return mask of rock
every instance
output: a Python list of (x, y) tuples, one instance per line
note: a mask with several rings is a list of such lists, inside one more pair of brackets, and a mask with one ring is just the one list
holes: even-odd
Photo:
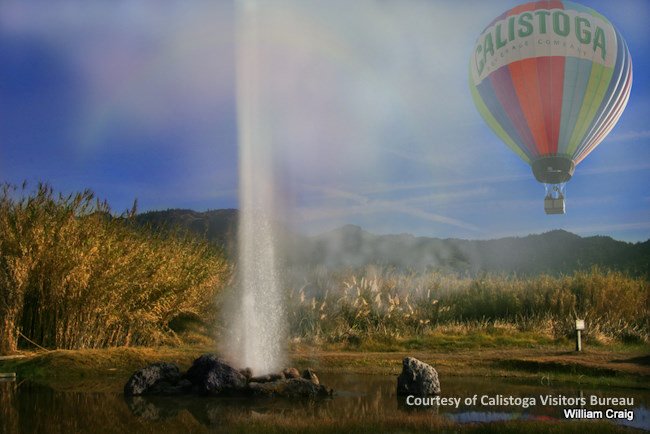
[(248, 368), (240, 369), (239, 373), (240, 372), (247, 380), (251, 380), (249, 379), (252, 378), (252, 372), (251, 368), (247, 367)]
[(315, 372), (310, 369), (307, 369), (303, 371), (302, 378), (310, 381), (316, 385), (320, 384), (318, 377), (316, 376)]
[(190, 392), (193, 386), (189, 380), (185, 379), (182, 379), (176, 383), (169, 383), (165, 381), (158, 383), (151, 388), (148, 392), (148, 394), (159, 395), (164, 395), (168, 396), (184, 394)]
[(314, 398), (331, 396), (332, 392), (323, 386), (316, 384), (309, 380), (302, 378), (294, 378), (290, 379), (278, 380), (273, 382), (261, 383), (252, 382), (247, 385), (252, 395), (270, 397), (297, 398)]
[(181, 377), (178, 366), (172, 363), (159, 362), (150, 365), (134, 373), (127, 382), (124, 388), (124, 394), (127, 396), (136, 396), (151, 393), (164, 393), (171, 388), (176, 388)]
[(249, 380), (249, 382), (263, 383), (276, 381), (279, 380), (285, 379), (285, 378), (284, 374), (280, 373), (281, 374), (270, 374), (262, 376), (252, 377)]
[(145, 394), (148, 395), (171, 396), (184, 394), (190, 392), (192, 388), (192, 384), (186, 380), (182, 380), (177, 383), (174, 383), (166, 381), (161, 381), (157, 383), (148, 389)]
[[(185, 394), (244, 396), (252, 396), (294, 398), (314, 398), (330, 396), (334, 392), (321, 385), (314, 371), (307, 369), (302, 374), (295, 368), (286, 368), (282, 372), (253, 377), (250, 368), (238, 370), (213, 354), (204, 354), (195, 360), (187, 372), (182, 375), (175, 364), (161, 362), (153, 364), (134, 373), (124, 387), (125, 399), (134, 413), (146, 418), (155, 419), (162, 418), (166, 411), (158, 411), (156, 407), (151, 405), (152, 401), (133, 398), (141, 395), (156, 395), (169, 396)], [(183, 401), (170, 398), (161, 398), (160, 403)]]
[(195, 360), (185, 375), (199, 394), (211, 394), (232, 393), (243, 390), (247, 383), (247, 379), (241, 372), (213, 354), (205, 354)]
[(433, 367), (412, 357), (406, 357), (403, 361), (403, 366), (402, 373), (399, 375), (397, 383), (397, 395), (411, 395), (423, 397), (423, 396), (436, 395), (440, 393), (440, 385), (437, 372)]
[(282, 372), (285, 378), (289, 379), (294, 378), (300, 378), (300, 372), (295, 368), (291, 367), (289, 368), (285, 368)]

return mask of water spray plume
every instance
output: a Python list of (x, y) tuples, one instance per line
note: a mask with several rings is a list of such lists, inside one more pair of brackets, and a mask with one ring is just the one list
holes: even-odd
[(285, 318), (276, 264), (276, 248), (273, 229), (277, 195), (275, 189), (273, 147), (263, 95), (264, 90), (261, 84), (259, 15), (256, 1), (245, 0), (237, 2), (237, 99), (239, 142), (239, 194), (240, 208), (239, 243), (239, 286), (230, 339), (228, 343), (228, 351), (238, 365), (249, 367), (258, 375), (276, 371), (284, 365), (286, 340), (284, 328)]

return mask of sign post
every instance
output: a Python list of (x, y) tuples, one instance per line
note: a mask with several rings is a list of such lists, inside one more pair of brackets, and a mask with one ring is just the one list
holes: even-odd
[(575, 323), (576, 333), (576, 350), (577, 352), (581, 352), (582, 348), (581, 341), (581, 331), (585, 329), (585, 324), (584, 320), (580, 319), (576, 319)]

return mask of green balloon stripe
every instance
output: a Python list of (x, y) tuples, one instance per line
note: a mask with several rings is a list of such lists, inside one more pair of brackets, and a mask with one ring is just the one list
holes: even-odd
[(582, 143), (587, 130), (595, 116), (605, 96), (606, 91), (612, 78), (613, 72), (613, 68), (609, 68), (599, 64), (593, 64), (592, 71), (586, 93), (587, 97), (584, 102), (581, 110), (573, 133), (571, 137), (568, 150), (570, 154), (574, 154), (580, 144)]
[(571, 57), (567, 57), (565, 61), (565, 70), (562, 109), (560, 131), (558, 142), (558, 153), (567, 154), (573, 154), (570, 151), (570, 138), (578, 120), (579, 115), (588, 86), (588, 79), (592, 70), (593, 64), (588, 60)]

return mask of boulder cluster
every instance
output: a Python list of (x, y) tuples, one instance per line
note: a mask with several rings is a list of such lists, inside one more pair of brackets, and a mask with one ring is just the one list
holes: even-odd
[(175, 395), (192, 394), (208, 396), (254, 396), (300, 398), (314, 398), (331, 396), (333, 391), (320, 384), (317, 375), (310, 369), (304, 370), (302, 374), (295, 368), (286, 368), (282, 372), (260, 376), (253, 376), (250, 369), (236, 369), (225, 361), (213, 354), (205, 354), (196, 359), (186, 373), (181, 373), (177, 365), (171, 363), (161, 362), (152, 364), (135, 372), (126, 383), (124, 390), (125, 396), (156, 395), (171, 396)]

